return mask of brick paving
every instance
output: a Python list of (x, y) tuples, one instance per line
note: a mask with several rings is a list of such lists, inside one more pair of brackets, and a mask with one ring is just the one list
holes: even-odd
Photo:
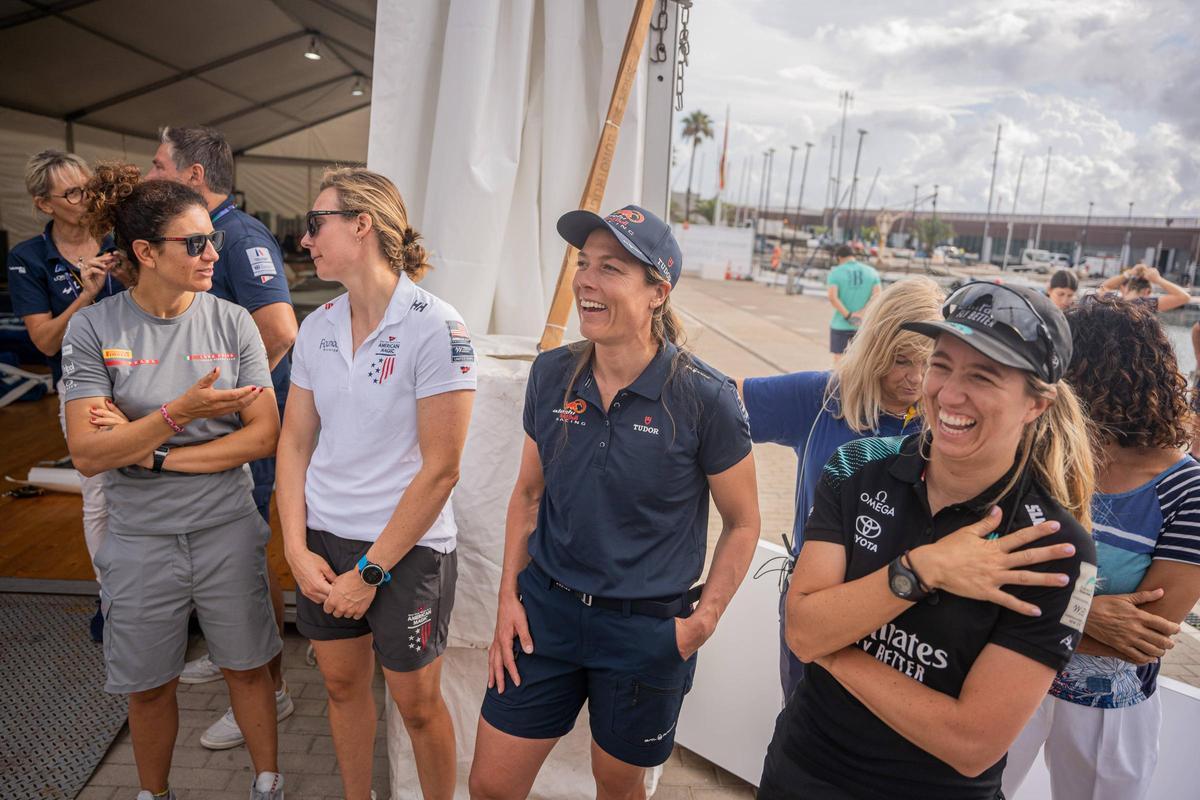
[[(684, 316), (691, 346), (700, 357), (733, 378), (775, 374), (782, 370), (825, 369), (832, 365), (827, 349), (828, 303), (819, 297), (785, 295), (781, 289), (743, 282), (719, 282), (690, 279), (681, 283), (674, 297)], [(285, 640), (285, 676), (297, 707), (295, 715), (280, 724), (280, 758), (290, 800), (334, 800), (342, 795), (325, 714), (326, 696), (318, 671), (304, 662), (305, 641), (291, 629)], [(216, 682), (179, 688), (180, 732), (174, 754), (171, 781), (183, 800), (232, 800), (246, 797), (252, 774), (244, 748), (210, 753), (198, 744), (201, 733), (229, 704), (223, 681)], [(655, 800), (719, 800), (754, 797), (751, 785), (679, 746), (665, 766)], [(794, 513), (796, 458), (789, 449), (772, 445), (754, 445), (764, 538), (778, 542), (780, 533), (791, 529)], [(137, 793), (137, 781), (127, 729), (118, 738), (81, 796), (81, 800), (131, 800)], [(1189, 629), (1164, 661), (1163, 674), (1200, 687), (1200, 632)], [(380, 716), (375, 752), (374, 785), (380, 800), (389, 798), (382, 681), (377, 677), (376, 698)], [(710, 551), (720, 532), (719, 516), (713, 510), (709, 534)]]

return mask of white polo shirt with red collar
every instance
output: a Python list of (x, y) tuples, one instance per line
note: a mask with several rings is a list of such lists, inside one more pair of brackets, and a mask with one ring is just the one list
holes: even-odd
[[(416, 413), (417, 400), (439, 394), (476, 388), (476, 360), (470, 337), (460, 314), (449, 304), (415, 285), (408, 276), (402, 274), (381, 323), (353, 353), (349, 297), (345, 293), (310, 314), (300, 327), (293, 351), (292, 384), (312, 392), (322, 428), (306, 474), (305, 493), (308, 526), (346, 539), (376, 541), (392, 515), (403, 494), (422, 465)], [(418, 544), (446, 553), (455, 549), (457, 532), (449, 500)]]

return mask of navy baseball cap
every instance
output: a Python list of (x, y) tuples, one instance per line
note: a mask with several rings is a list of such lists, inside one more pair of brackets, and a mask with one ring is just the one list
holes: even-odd
[(603, 217), (590, 211), (576, 210), (568, 212), (560, 217), (556, 227), (563, 239), (576, 248), (582, 248), (591, 232), (601, 228), (611, 231), (623, 247), (638, 260), (654, 268), (674, 287), (678, 282), (682, 268), (682, 253), (668, 225), (656, 215), (637, 205), (628, 205)]

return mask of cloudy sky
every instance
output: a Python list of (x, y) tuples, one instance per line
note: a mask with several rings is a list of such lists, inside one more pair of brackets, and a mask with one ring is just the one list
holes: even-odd
[[(1135, 216), (1200, 216), (1200, 3), (1195, 0), (859, 0), (697, 0), (691, 15), (691, 53), (683, 115), (700, 108), (715, 119), (715, 140), (697, 149), (695, 186), (706, 196), (713, 193), (726, 105), (731, 105), (729, 196), (738, 192), (747, 157), (753, 162), (750, 197), (756, 197), (763, 150), (775, 147), (771, 204), (782, 206), (791, 144), (799, 145), (791, 196), (794, 205), (806, 140), (813, 142), (804, 206), (819, 207), (825, 200), (831, 141), (840, 126), (838, 92), (853, 91), (843, 168), (843, 188), (849, 188), (858, 128), (866, 129), (860, 172), (859, 205), (878, 167), (880, 174), (871, 206), (911, 204), (914, 183), (924, 196), (938, 183), (940, 210), (984, 210), (997, 125), (1004, 126), (995, 197), (1009, 211), (1021, 156), (1027, 156), (1017, 211), (1038, 211), (1048, 148), (1053, 148), (1046, 213), (1084, 214), (1091, 199), (1097, 215), (1124, 216), (1133, 200)], [(689, 146), (679, 146), (674, 189), (686, 188)]]

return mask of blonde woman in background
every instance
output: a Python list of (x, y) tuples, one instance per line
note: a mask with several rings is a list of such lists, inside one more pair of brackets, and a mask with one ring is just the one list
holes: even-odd
[(371, 689), (376, 654), (412, 743), (423, 797), (447, 800), (454, 795), (456, 761), (453, 725), (441, 693), (440, 674), (457, 579), (456, 526), (448, 502), (457, 478), (473, 402), (475, 357), (466, 328), (455, 308), (415, 285), (429, 267), (419, 234), (410, 227), (401, 195), (387, 177), (362, 169), (337, 169), (325, 174), (302, 240), (321, 279), (340, 282), (348, 291), (308, 316), (300, 329), (293, 354), (292, 381), (277, 458), (277, 494), (287, 559), (298, 584), (297, 626), (312, 641), (329, 698), (329, 719), (346, 799), (370, 798), (377, 713)]
[[(792, 448), (798, 456), (798, 467), (795, 520), (789, 550), (792, 560), (799, 554), (805, 524), (823, 466), (840, 445), (867, 436), (892, 436), (918, 432), (922, 424), (917, 408), (922, 380), (932, 346), (927, 338), (901, 329), (904, 323), (939, 319), (944, 295), (938, 284), (928, 278), (918, 277), (901, 280), (884, 290), (866, 309), (861, 327), (833, 371), (810, 371), (738, 381), (749, 417), (751, 435), (754, 442), (771, 442)], [(800, 679), (803, 666), (787, 648), (784, 627), (785, 582), (780, 603), (780, 670), (785, 699), (790, 696)]]
[[(70, 318), (79, 311), (125, 288), (112, 274), (113, 267), (121, 262), (110, 234), (98, 237), (88, 230), (84, 217), (87, 206), (84, 188), (92, 173), (84, 160), (77, 155), (56, 150), (44, 150), (31, 157), (25, 167), (25, 183), (36, 210), (50, 218), (41, 233), (13, 247), (8, 258), (8, 279), (14, 314), (21, 318), (36, 348), (48, 358), (59, 399), (59, 414), (65, 437), (65, 390), (61, 360), (63, 340)], [(90, 559), (95, 557), (107, 529), (108, 517), (100, 477), (81, 478), (84, 535)], [(97, 600), (97, 611), (91, 622), (90, 632), (94, 641), (102, 640), (103, 618)]]

